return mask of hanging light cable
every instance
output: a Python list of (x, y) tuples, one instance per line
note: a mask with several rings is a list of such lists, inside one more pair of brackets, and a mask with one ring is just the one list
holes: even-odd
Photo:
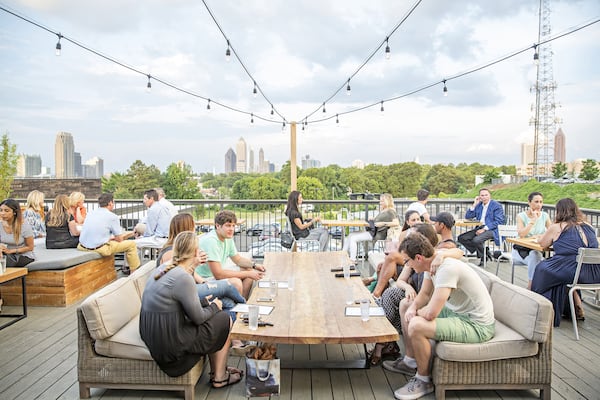
[(443, 91), (443, 95), (446, 96), (448, 95), (448, 90), (446, 85), (446, 81), (444, 78), (443, 82), (444, 84)]
[(227, 42), (227, 48), (225, 54), (225, 59), (228, 63), (230, 61), (231, 55), (230, 43), (228, 39)]
[(150, 78), (151, 80), (151, 75), (149, 74), (147, 75), (148, 79), (147, 88), (147, 92), (150, 93), (151, 91), (151, 83)]
[(389, 37), (386, 37), (385, 57), (386, 60), (389, 60), (391, 56), (391, 51), (389, 45)]
[(62, 47), (60, 41), (62, 37), (61, 33), (58, 33), (58, 40), (55, 49), (55, 54), (56, 56), (60, 56), (61, 54), (61, 49)]

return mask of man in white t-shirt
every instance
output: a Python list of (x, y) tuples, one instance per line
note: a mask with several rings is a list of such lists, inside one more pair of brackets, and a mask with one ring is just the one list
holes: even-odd
[(423, 222), (428, 223), (432, 223), (430, 216), (425, 206), (428, 201), (429, 192), (424, 189), (419, 189), (417, 192), (417, 201), (410, 204), (406, 211), (410, 211), (414, 210), (418, 212), (420, 217)]
[(414, 300), (402, 299), (400, 306), (400, 312), (406, 355), (394, 361), (384, 363), (384, 369), (413, 376), (407, 384), (394, 392), (395, 398), (400, 400), (417, 399), (435, 390), (430, 376), (430, 361), (432, 354), (431, 340), (439, 341), (443, 340), (464, 343), (480, 343), (490, 340), (494, 335), (495, 331), (493, 306), (491, 298), (479, 275), (464, 262), (451, 258), (445, 258), (435, 272), (430, 269), (437, 254), (429, 240), (419, 233), (413, 233), (401, 243), (399, 251), (408, 260), (406, 264), (419, 273), (424, 271), (424, 280), (420, 291)]

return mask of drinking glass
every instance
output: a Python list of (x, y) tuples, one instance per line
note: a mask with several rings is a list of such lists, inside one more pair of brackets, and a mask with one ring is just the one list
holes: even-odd
[(370, 304), (370, 300), (366, 298), (362, 298), (360, 301), (360, 307), (361, 317), (362, 321), (368, 321), (369, 319)]
[(271, 299), (273, 299), (277, 296), (278, 290), (278, 281), (273, 279), (269, 281), (269, 294)]
[(293, 291), (294, 289), (295, 280), (293, 275), (290, 275), (288, 279), (288, 290)]
[(354, 300), (353, 285), (351, 284), (349, 279), (348, 278), (348, 283), (346, 293), (346, 305), (349, 305), (353, 304)]
[(0, 274), (4, 274), (6, 271), (6, 258), (4, 255), (0, 255)]
[(346, 255), (343, 255), (341, 259), (341, 263), (343, 271), (343, 275), (345, 279), (349, 279), (350, 277), (350, 266), (348, 262), (347, 263)]
[(248, 326), (250, 330), (257, 330), (258, 326), (259, 309), (259, 305), (249, 305), (248, 308), (248, 315), (249, 321)]

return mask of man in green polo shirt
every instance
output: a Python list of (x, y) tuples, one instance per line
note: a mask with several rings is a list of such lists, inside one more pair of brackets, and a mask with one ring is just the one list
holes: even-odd
[[(201, 236), (199, 240), (199, 247), (208, 254), (208, 262), (200, 265), (195, 269), (197, 273), (204, 278), (211, 279), (228, 279), (240, 292), (244, 298), (248, 299), (253, 282), (264, 277), (265, 269), (263, 265), (255, 263), (253, 260), (240, 256), (236, 248), (233, 238), (237, 219), (236, 215), (231, 211), (225, 210), (215, 214), (215, 229), (206, 234)], [(240, 267), (239, 271), (222, 268), (229, 257), (236, 265)]]

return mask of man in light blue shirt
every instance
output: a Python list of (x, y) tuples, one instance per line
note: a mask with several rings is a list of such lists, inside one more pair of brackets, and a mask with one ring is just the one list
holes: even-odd
[(148, 208), (144, 232), (142, 237), (136, 239), (136, 244), (138, 248), (146, 247), (161, 248), (165, 243), (168, 237), (171, 217), (169, 210), (159, 203), (158, 194), (155, 189), (151, 189), (144, 192), (143, 202)]

